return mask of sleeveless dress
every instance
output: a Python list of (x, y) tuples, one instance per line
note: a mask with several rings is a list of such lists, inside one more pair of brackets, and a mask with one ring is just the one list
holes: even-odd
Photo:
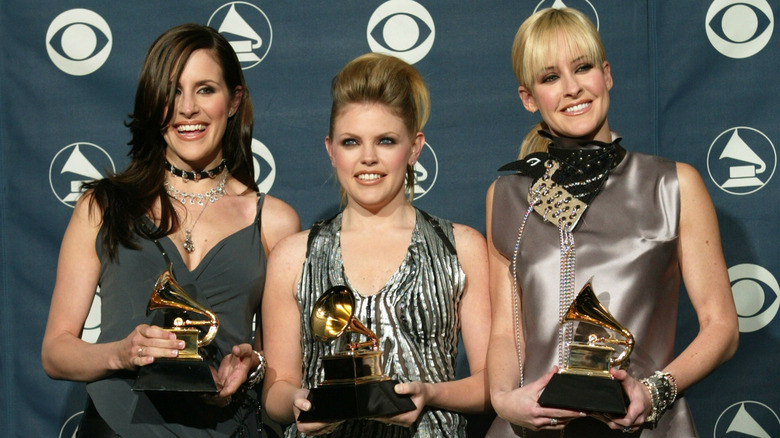
[[(675, 163), (656, 156), (627, 152), (623, 160), (611, 172), (602, 191), (592, 202), (573, 233), (576, 248), (575, 295), (592, 277), (592, 286), (599, 300), (619, 322), (634, 334), (635, 345), (627, 371), (636, 379), (646, 377), (670, 363), (674, 357), (674, 345), (681, 274), (679, 266), (678, 239), (680, 212), (680, 196)], [(517, 284), (522, 293), (522, 317), (525, 337), (524, 382), (533, 382), (558, 364), (560, 252), (559, 229), (551, 223), (544, 223), (540, 215), (531, 212), (525, 227), (517, 258)], [(528, 206), (528, 192), (531, 178), (515, 174), (498, 177), (494, 191), (492, 225), (494, 246), (503, 256), (512, 261), (520, 225)], [(671, 409), (666, 412), (655, 429), (640, 429), (642, 437), (697, 437), (686, 399), (680, 396)], [(565, 437), (620, 437), (641, 435), (612, 430), (600, 422), (589, 417), (572, 421), (565, 429)], [(505, 437), (523, 436), (521, 428), (497, 417), (487, 437)], [(525, 431), (528, 437), (560, 437), (559, 431)]]
[[(379, 340), (385, 374), (401, 382), (420, 381), (435, 383), (454, 380), (459, 326), (458, 306), (465, 286), (465, 277), (455, 253), (451, 223), (428, 215), (417, 209), (416, 223), (405, 258), (396, 272), (376, 295), (365, 297), (356, 292), (356, 304), (354, 314), (367, 328), (375, 332)], [(309, 252), (303, 266), (297, 297), (301, 312), (302, 388), (313, 388), (324, 376), (319, 360), (322, 356), (345, 350), (347, 339), (339, 339), (328, 344), (315, 341), (311, 334), (310, 317), (313, 305), (323, 292), (335, 285), (345, 285), (354, 291), (344, 273), (340, 243), (341, 213), (310, 234)], [(466, 419), (456, 412), (425, 407), (414, 427), (405, 428), (372, 420), (346, 421), (327, 437), (465, 437)], [(286, 431), (287, 438), (301, 436), (293, 423)]]
[[(174, 243), (166, 236), (159, 241), (173, 264), (173, 272), (177, 283), (197, 301), (212, 309), (218, 316), (220, 324), (215, 340), (200, 352), (215, 369), (223, 357), (230, 352), (233, 345), (251, 342), (253, 337), (252, 320), (260, 305), (265, 276), (266, 258), (261, 239), (260, 222), (264, 194), (258, 194), (257, 213), (254, 223), (225, 238), (212, 248), (193, 271), (189, 271)], [(87, 391), (99, 414), (116, 433), (124, 438), (141, 437), (227, 437), (242, 429), (245, 437), (257, 436), (254, 408), (239, 405), (236, 399), (224, 409), (203, 403), (197, 394), (154, 392), (134, 392), (132, 388), (137, 371), (121, 371), (101, 380), (87, 383)], [(111, 261), (103, 251), (99, 235), (96, 245), (101, 264), (99, 281), (102, 321), (98, 344), (124, 339), (139, 323), (162, 325), (162, 311), (153, 311), (147, 317), (146, 308), (155, 282), (166, 267), (166, 260), (153, 241), (138, 236), (139, 251), (120, 246), (115, 260)], [(144, 218), (147, 227), (155, 227), (148, 218)], [(256, 391), (247, 391), (251, 397), (257, 397)]]

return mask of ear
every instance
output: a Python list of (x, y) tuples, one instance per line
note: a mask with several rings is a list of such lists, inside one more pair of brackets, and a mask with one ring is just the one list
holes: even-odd
[(421, 151), (425, 143), (425, 138), (423, 132), (418, 132), (415, 136), (413, 140), (412, 146), (412, 150), (408, 162), (408, 164), (412, 166), (416, 163), (421, 153)]
[(229, 116), (231, 117), (236, 114), (241, 103), (243, 95), (244, 90), (241, 86), (237, 86), (234, 90), (232, 98), (230, 104), (229, 112)]
[(535, 113), (538, 109), (534, 98), (530, 90), (529, 90), (524, 86), (519, 86), (518, 93), (525, 109), (531, 113)]
[(325, 141), (325, 146), (330, 160), (333, 168), (334, 166), (335, 168), (335, 161), (333, 156), (331, 140), (329, 136), (326, 136)]
[(611, 74), (611, 70), (609, 62), (605, 61), (604, 62), (602, 67), (604, 78), (604, 80), (607, 87), (607, 90), (611, 90), (613, 86), (613, 80)]

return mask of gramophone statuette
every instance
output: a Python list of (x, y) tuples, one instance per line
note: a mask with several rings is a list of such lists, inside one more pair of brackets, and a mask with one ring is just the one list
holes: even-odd
[[(627, 361), (634, 347), (634, 339), (632, 333), (620, 324), (599, 301), (592, 289), (591, 281), (588, 281), (570, 306), (561, 323), (572, 321), (579, 324), (578, 331), (583, 328), (590, 328), (589, 333), (578, 336), (584, 339), (573, 341), (568, 347), (568, 361), (550, 381), (538, 399), (539, 405), (591, 412), (620, 415), (626, 413), (626, 401), (622, 386), (609, 372), (610, 368), (621, 366)], [(621, 351), (616, 355), (617, 346), (621, 347)], [(614, 333), (617, 337), (609, 336)]]
[[(171, 264), (157, 279), (147, 307), (147, 314), (158, 309), (165, 312), (165, 321), (163, 329), (175, 334), (177, 339), (185, 341), (185, 345), (176, 358), (158, 358), (151, 364), (140, 368), (138, 377), (133, 387), (136, 391), (174, 391), (197, 392), (217, 392), (217, 388), (208, 365), (204, 361), (198, 350), (212, 342), (219, 327), (219, 320), (212, 311), (197, 301), (178, 284), (173, 276)], [(190, 315), (199, 315), (205, 319), (192, 319)], [(204, 333), (201, 337), (202, 330), (197, 327), (207, 327)]]
[(312, 408), (299, 414), (298, 421), (304, 422), (319, 421), (331, 421), (393, 415), (415, 409), (415, 405), (409, 396), (396, 394), (393, 388), (398, 382), (383, 374), (382, 355), (376, 334), (367, 328), (354, 316), (355, 298), (352, 291), (344, 285), (331, 288), (324, 292), (314, 305), (310, 321), (312, 334), (318, 342), (331, 342), (349, 333), (357, 333), (368, 337), (367, 341), (349, 343), (345, 351), (321, 357), (324, 377), (317, 387), (310, 389), (308, 400), (312, 403)]

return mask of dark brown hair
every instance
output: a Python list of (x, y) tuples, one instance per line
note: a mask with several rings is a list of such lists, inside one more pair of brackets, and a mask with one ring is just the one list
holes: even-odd
[[(229, 119), (221, 142), (223, 155), (232, 176), (251, 189), (256, 190), (251, 148), (253, 121), (253, 110), (249, 94), (238, 59), (228, 41), (212, 28), (196, 24), (183, 24), (170, 29), (157, 38), (147, 52), (140, 74), (136, 93), (134, 110), (126, 124), (132, 133), (129, 167), (122, 172), (85, 185), (93, 194), (91, 202), (95, 202), (103, 213), (102, 222), (102, 246), (111, 258), (115, 257), (118, 244), (137, 249), (134, 239), (135, 231), (153, 238), (159, 238), (177, 230), (179, 221), (163, 185), (165, 174), (164, 166), (166, 145), (162, 134), (174, 114), (176, 92), (179, 79), (187, 59), (197, 50), (208, 50), (219, 65), (228, 88), (233, 94), (238, 86), (243, 92), (237, 113)], [(161, 200), (160, 227), (150, 233), (137, 229), (136, 222), (141, 216), (148, 214), (157, 199)]]

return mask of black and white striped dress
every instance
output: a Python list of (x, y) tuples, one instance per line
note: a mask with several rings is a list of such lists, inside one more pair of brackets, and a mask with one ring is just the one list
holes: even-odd
[[(417, 210), (416, 224), (406, 256), (400, 266), (378, 294), (368, 297), (363, 296), (351, 286), (344, 273), (340, 243), (341, 214), (322, 225), (310, 240), (309, 251), (303, 267), (297, 297), (301, 310), (301, 323), (303, 362), (303, 388), (312, 388), (322, 379), (323, 372), (319, 360), (321, 356), (344, 350), (347, 339), (341, 339), (327, 344), (316, 341), (312, 336), (309, 320), (314, 303), (321, 294), (332, 286), (347, 285), (356, 293), (355, 316), (380, 339), (385, 374), (402, 382), (416, 381), (439, 382), (454, 380), (459, 326), (458, 306), (464, 290), (465, 276), (454, 250), (454, 240), (451, 222), (439, 219)], [(458, 413), (426, 407), (412, 429), (389, 425), (371, 420), (347, 421), (328, 437), (465, 437), (466, 419)], [(300, 436), (294, 424), (285, 431), (288, 438)]]

